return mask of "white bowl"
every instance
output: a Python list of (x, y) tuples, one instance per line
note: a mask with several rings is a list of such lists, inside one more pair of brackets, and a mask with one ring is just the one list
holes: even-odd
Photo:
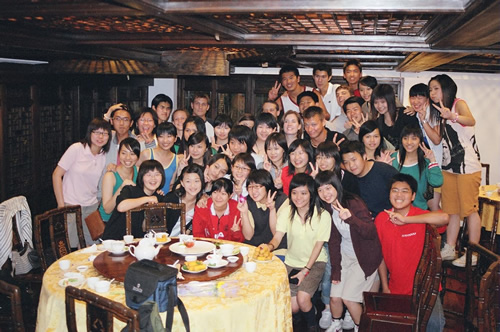
[(67, 270), (69, 269), (71, 265), (71, 261), (66, 259), (62, 259), (64, 260), (59, 260), (58, 265), (59, 263), (59, 267), (63, 270)]
[(99, 277), (91, 277), (87, 279), (87, 283), (90, 289), (95, 290), (96, 283), (101, 280), (100, 279)]
[(89, 267), (84, 265), (80, 265), (79, 267), (78, 265), (76, 269), (81, 273), (83, 273), (87, 271)]
[(110, 282), (106, 280), (100, 280), (95, 283), (95, 290), (100, 293), (105, 293), (109, 291), (110, 287)]
[(257, 266), (255, 262), (246, 262), (245, 264), (245, 268), (247, 272), (252, 273), (255, 271)]
[(111, 249), (113, 244), (116, 241), (114, 240), (104, 240), (102, 243), (105, 250), (109, 250)]
[(219, 246), (221, 247), (220, 248), (221, 252), (224, 256), (232, 255), (234, 249), (234, 245), (230, 244), (223, 244)]
[(239, 257), (235, 256), (230, 256), (226, 258), (230, 263), (236, 263), (238, 261)]
[(188, 262), (195, 261), (197, 260), (197, 256), (193, 255), (189, 255), (185, 256), (185, 261)]

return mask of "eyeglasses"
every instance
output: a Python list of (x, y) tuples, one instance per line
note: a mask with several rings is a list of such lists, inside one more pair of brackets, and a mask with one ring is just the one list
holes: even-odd
[(240, 171), (247, 171), (247, 172), (251, 170), (250, 168), (246, 167), (237, 166), (233, 166), (233, 169)]
[(92, 132), (92, 133), (98, 136), (108, 137), (109, 135), (109, 133), (104, 131), (99, 131), (95, 130), (93, 131)]
[(253, 185), (248, 185), (247, 187), (247, 191), (255, 190), (259, 190), (263, 188), (264, 186), (259, 184), (255, 184)]
[(152, 119), (146, 119), (142, 118), (138, 120), (140, 121), (138, 122), (146, 123), (150, 123), (155, 121)]
[(115, 121), (118, 122), (130, 122), (131, 119), (126, 117), (116, 117), (112, 119)]

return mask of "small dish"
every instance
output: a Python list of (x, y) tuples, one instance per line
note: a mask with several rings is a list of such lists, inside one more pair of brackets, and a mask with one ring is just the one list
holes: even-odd
[(81, 277), (79, 278), (68, 277), (61, 279), (58, 283), (59, 286), (63, 287), (72, 286), (77, 287), (81, 286), (85, 282), (85, 278), (80, 274)]
[(185, 269), (183, 265), (181, 268), (181, 271), (188, 273), (192, 273), (195, 274), (203, 272), (207, 270), (207, 266), (205, 266), (205, 268), (201, 270), (197, 271), (193, 271)]
[(77, 272), (66, 272), (65, 274), (64, 272), (64, 277), (67, 278), (84, 278), (82, 274)]
[(223, 259), (222, 259), (217, 263), (219, 264), (211, 264), (208, 260), (204, 261), (204, 264), (210, 268), (220, 268), (225, 266), (228, 265), (228, 261)]
[(227, 260), (231, 263), (236, 263), (239, 259), (239, 257), (235, 256), (231, 256), (227, 257)]
[(76, 269), (81, 273), (83, 273), (87, 271), (89, 267), (84, 265), (80, 265), (79, 267), (78, 265)]

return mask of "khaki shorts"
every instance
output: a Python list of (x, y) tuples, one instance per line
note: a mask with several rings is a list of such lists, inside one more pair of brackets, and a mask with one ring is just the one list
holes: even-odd
[(361, 268), (357, 259), (353, 257), (342, 254), (341, 265), (341, 278), (340, 283), (331, 285), (330, 297), (341, 298), (349, 301), (363, 303), (363, 292), (369, 292), (371, 289), (377, 277), (378, 273), (376, 269), (370, 276), (365, 279), (365, 274)]
[(481, 181), (481, 171), (471, 174), (456, 174), (445, 171), (442, 171), (443, 176), (442, 195), (441, 199), (443, 212), (450, 214), (459, 214), (461, 218), (471, 215), (473, 213), (478, 211), (478, 203), (479, 189)]
[[(307, 276), (305, 277), (300, 285), (290, 284), (291, 296), (294, 297), (297, 295), (298, 291), (302, 291), (308, 293), (312, 297), (318, 288), (323, 276), (326, 264), (325, 262), (315, 262), (312, 267)], [(302, 270), (304, 267), (291, 267), (285, 264), (287, 270), (287, 274), (289, 274), (291, 270), (296, 269)]]

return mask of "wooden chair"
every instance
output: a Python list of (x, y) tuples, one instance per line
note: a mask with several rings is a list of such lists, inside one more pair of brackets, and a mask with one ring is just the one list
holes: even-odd
[(500, 206), (500, 202), (498, 201), (486, 198), (480, 197), (479, 202), (479, 214), (482, 219), (483, 213), (484, 204), (486, 204), (494, 206), (493, 217), (493, 223), (491, 227), (491, 232), (486, 231), (485, 227), (481, 227), (481, 239), (480, 241), (483, 246), (492, 251), (495, 251), (496, 247), (497, 232), (499, 220)]
[(415, 275), (412, 295), (402, 295), (364, 292), (364, 298), (365, 306), (360, 323), (360, 331), (425, 331), (439, 292), (439, 288), (441, 273), (440, 237), (436, 230), (433, 226), (427, 225), (424, 246), (421, 258)]
[[(499, 314), (500, 288), (500, 257), (482, 246), (477, 244), (469, 243), (467, 254), (466, 266), (467, 292), (464, 315), (466, 320), (466, 326), (472, 328), (474, 331), (476, 326), (480, 332), (499, 331), (497, 328)], [(472, 254), (477, 254), (477, 266), (471, 266)]]
[(145, 204), (137, 208), (131, 209), (126, 212), (126, 234), (132, 234), (132, 214), (134, 213), (143, 212), (143, 230), (146, 232), (153, 230), (156, 232), (167, 232), (167, 216), (168, 210), (180, 210), (181, 234), (185, 234), (186, 228), (186, 218), (185, 203), (158, 203), (154, 204)]
[(53, 262), (70, 253), (71, 249), (68, 231), (68, 216), (74, 213), (76, 222), (79, 244), (80, 248), (85, 248), (85, 242), (82, 225), (81, 208), (79, 205), (53, 209), (35, 217), (35, 247), (41, 259), (41, 264), (44, 272)]
[(135, 331), (140, 331), (139, 324), (139, 316), (138, 312), (123, 305), (91, 292), (84, 289), (80, 289), (70, 286), (65, 288), (66, 302), (66, 317), (67, 327), (69, 331), (77, 331), (76, 315), (75, 308), (75, 300), (86, 302), (86, 313), (87, 331), (105, 331), (109, 332), (113, 331), (113, 317), (126, 323), (127, 327), (126, 331), (134, 332)]
[(0, 296), (4, 296), (10, 299), (10, 303), (4, 300), (0, 301), (0, 331), (3, 331), (2, 327), (10, 327), (6, 330), (24, 332), (25, 330), (23, 319), (23, 312), (21, 300), (21, 295), (19, 287), (8, 283), (4, 281), (0, 280)]

